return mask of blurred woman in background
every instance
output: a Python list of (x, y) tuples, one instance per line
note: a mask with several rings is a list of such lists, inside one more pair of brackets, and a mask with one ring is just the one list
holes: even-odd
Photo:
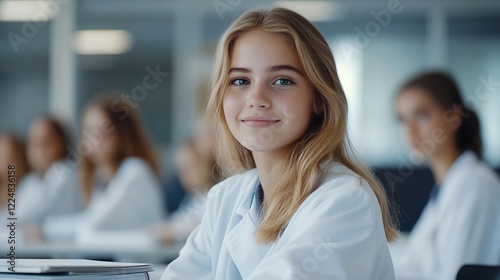
[(499, 265), (500, 260), (500, 182), (495, 172), (482, 161), (482, 145), (479, 120), (474, 111), (465, 105), (455, 82), (449, 75), (439, 72), (428, 72), (413, 78), (404, 85), (397, 96), (396, 107), (398, 117), (403, 126), (408, 141), (415, 155), (425, 158), (433, 173), (436, 184), (429, 201), (405, 245), (392, 251), (395, 270), (397, 279), (440, 280), (453, 280), (461, 265), (468, 263)]
[(77, 239), (86, 240), (92, 239), (92, 232), (106, 230), (122, 230), (137, 229), (155, 224), (161, 220), (163, 210), (160, 192), (160, 184), (158, 178), (158, 166), (154, 157), (152, 145), (145, 133), (134, 110), (129, 104), (122, 102), (117, 98), (112, 96), (94, 101), (85, 109), (82, 120), (82, 135), (77, 148), (82, 154), (81, 169), (83, 194), (83, 201), (87, 205), (85, 211), (77, 218), (70, 216), (55, 217), (44, 224), (43, 233), (50, 239), (72, 238), (78, 233)]
[(38, 184), (32, 184), (20, 190), (18, 214), (19, 214), (19, 222), (25, 225), (37, 225), (42, 224), (45, 218), (51, 215), (73, 213), (82, 209), (81, 195), (76, 178), (76, 170), (70, 166), (66, 159), (68, 154), (67, 147), (69, 147), (69, 137), (62, 124), (54, 118), (48, 117), (42, 117), (34, 120), (30, 126), (28, 134), (27, 156), (29, 165), (33, 171), (31, 175), (36, 178)]
[[(19, 138), (10, 134), (0, 134), (0, 208), (2, 212), (2, 216), (6, 214), (8, 203), (13, 203), (7, 201), (11, 198), (8, 193), (14, 193), (14, 200), (17, 196), (17, 190), (20, 188), (24, 188), (25, 185), (29, 185), (35, 179), (25, 175), (27, 175), (29, 171), (25, 151), (25, 147), (23, 141)], [(12, 179), (9, 180), (8, 173), (9, 170), (15, 170), (15, 174), (11, 174), (14, 176), (15, 182), (11, 182)], [(9, 189), (13, 189), (9, 184), (15, 185), (14, 188), (14, 192), (9, 192)]]
[(200, 118), (196, 130), (194, 137), (188, 141), (177, 151), (176, 160), (176, 167), (181, 184), (188, 195), (182, 201), (178, 209), (156, 230), (157, 234), (158, 240), (163, 243), (169, 244), (180, 241), (184, 241), (195, 227), (200, 223), (204, 212), (205, 212), (207, 196), (209, 189), (220, 181), (220, 177), (214, 155), (214, 145), (212, 130), (206, 120)]

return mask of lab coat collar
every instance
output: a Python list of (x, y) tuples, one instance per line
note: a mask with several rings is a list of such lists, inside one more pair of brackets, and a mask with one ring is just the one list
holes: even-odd
[[(243, 175), (249, 179), (243, 181), (240, 186), (233, 186), (236, 187), (242, 188), (241, 191), (246, 193), (240, 197), (244, 197), (239, 203), (234, 213), (242, 217), (245, 215), (256, 201), (254, 201), (256, 198), (254, 194), (256, 187), (260, 184), (260, 180), (258, 176), (257, 168), (255, 168), (248, 171)], [(325, 161), (320, 164), (320, 169), (325, 173), (332, 173), (346, 174), (344, 173), (352, 174), (356, 176), (360, 176), (354, 173), (343, 165), (337, 162), (333, 162)], [(253, 186), (249, 188), (247, 186)]]
[(476, 155), (473, 151), (469, 150), (466, 150), (456, 159), (449, 169), (441, 185), (442, 189), (446, 184), (447, 186), (446, 182), (449, 181), (449, 178), (453, 178), (455, 173), (460, 172), (464, 167), (473, 165), (478, 159)]
[(248, 176), (248, 180), (244, 180), (240, 186), (233, 186), (241, 189), (241, 191), (245, 193), (241, 196), (242, 198), (237, 206), (235, 213), (236, 214), (242, 217), (247, 214), (250, 208), (256, 203), (254, 195), (255, 188), (260, 182), (257, 171), (256, 169), (251, 169), (246, 176)]
[[(256, 242), (255, 233), (260, 220), (259, 213), (259, 209), (255, 192), (260, 182), (256, 168), (245, 174), (245, 180), (242, 180), (239, 186), (233, 187), (240, 187), (242, 198), (238, 203), (235, 213), (239, 216), (240, 220), (236, 222), (236, 225), (230, 230), (226, 236), (226, 244), (229, 253), (242, 278), (245, 279), (249, 277), (265, 256), (275, 248), (277, 241), (270, 244), (263, 245)], [(353, 172), (336, 162), (323, 162), (320, 167), (325, 173), (332, 174), (340, 174), (351, 173)]]
[(259, 223), (259, 208), (255, 191), (259, 184), (258, 175), (254, 178), (252, 178), (251, 184), (252, 188), (245, 190), (246, 193), (236, 212), (241, 216), (241, 220), (236, 225), (227, 235), (226, 242), (229, 254), (230, 254), (234, 263), (243, 279), (246, 279), (258, 265), (271, 248), (271, 245), (262, 245), (257, 243), (255, 237), (255, 232)]

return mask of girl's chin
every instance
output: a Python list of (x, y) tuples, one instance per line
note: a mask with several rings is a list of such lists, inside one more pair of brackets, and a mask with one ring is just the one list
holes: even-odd
[(261, 153), (266, 152), (271, 152), (273, 149), (267, 145), (256, 143), (247, 143), (242, 145), (244, 146), (244, 147), (252, 152), (257, 152)]
[(429, 152), (422, 149), (416, 148), (412, 148), (411, 151), (411, 158), (416, 161), (418, 161), (415, 163), (421, 164), (425, 162), (429, 162), (427, 161), (432, 158), (433, 154), (429, 154)]
[(88, 156), (87, 157), (88, 161), (93, 164), (97, 166), (98, 165), (102, 164), (104, 161), (96, 155), (90, 155)]

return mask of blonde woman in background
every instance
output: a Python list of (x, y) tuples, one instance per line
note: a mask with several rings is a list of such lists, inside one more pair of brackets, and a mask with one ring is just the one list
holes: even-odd
[(178, 258), (169, 264), (161, 279), (169, 279), (353, 279), (390, 280), (395, 278), (387, 242), (394, 239), (398, 233), (392, 225), (385, 193), (369, 171), (354, 160), (347, 135), (347, 101), (338, 77), (333, 56), (323, 36), (310, 22), (300, 15), (287, 9), (273, 9), (247, 12), (235, 21), (222, 36), (217, 49), (212, 90), (207, 112), (214, 121), (218, 163), (228, 175), (233, 175), (210, 190), (206, 210), (201, 223), (189, 237)]
[(167, 244), (184, 241), (194, 228), (199, 224), (206, 209), (207, 194), (210, 188), (219, 182), (220, 177), (214, 156), (213, 135), (210, 124), (200, 117), (193, 137), (181, 146), (176, 155), (176, 167), (180, 181), (187, 194), (176, 211), (170, 215), (166, 221), (156, 229), (156, 234), (160, 242)]

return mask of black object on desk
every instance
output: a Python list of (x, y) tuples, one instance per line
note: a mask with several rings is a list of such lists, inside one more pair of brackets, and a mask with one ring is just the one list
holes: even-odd
[(474, 265), (465, 265), (460, 268), (457, 274), (456, 280), (500, 280), (500, 266), (496, 266)]
[(89, 279), (110, 280), (118, 279), (131, 280), (149, 280), (148, 272), (154, 269), (151, 264), (137, 263), (108, 262), (78, 259), (0, 259), (0, 279), (16, 280), (21, 279), (67, 280), (85, 280)]

